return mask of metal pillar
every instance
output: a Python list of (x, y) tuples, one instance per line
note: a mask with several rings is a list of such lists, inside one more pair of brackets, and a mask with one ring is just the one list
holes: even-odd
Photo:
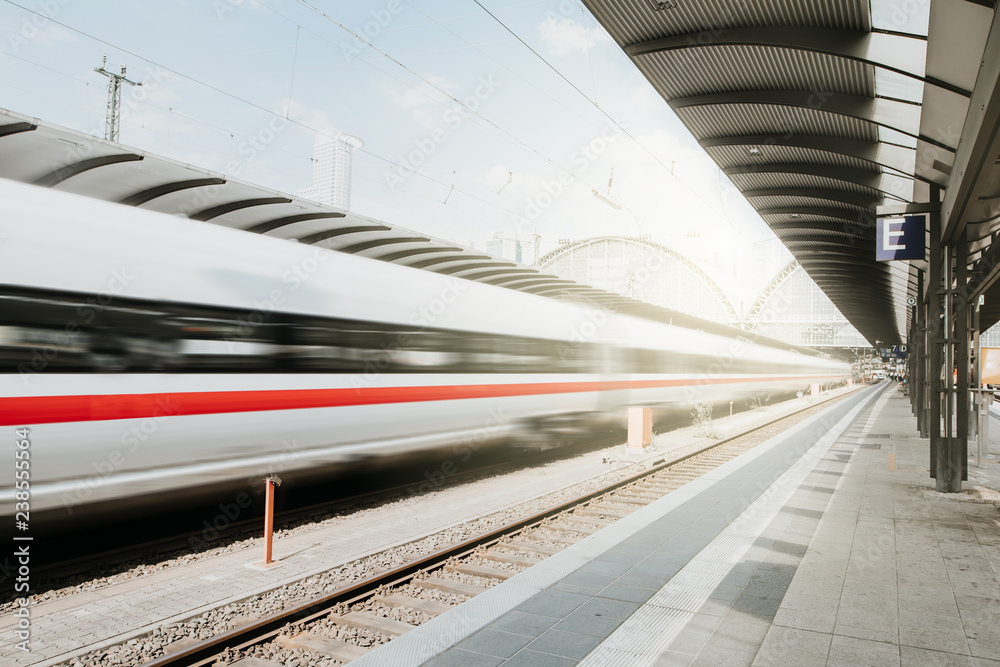
[(975, 426), (976, 445), (976, 466), (980, 467), (984, 451), (983, 444), (988, 442), (988, 435), (989, 405), (992, 401), (992, 392), (987, 392), (982, 389), (981, 370), (980, 309), (977, 297), (974, 301), (969, 303), (972, 324), (971, 333), (973, 356), (970, 368), (971, 379), (970, 386), (974, 388), (972, 394), (975, 399), (970, 416), (970, 423)]
[(954, 473), (952, 469), (953, 455), (953, 441), (955, 437), (955, 372), (955, 334), (953, 250), (953, 244), (945, 244), (943, 248), (941, 269), (942, 285), (938, 291), (942, 309), (942, 323), (938, 345), (943, 363), (941, 385), (939, 392), (939, 407), (943, 423), (943, 431), (938, 431), (938, 444), (935, 451), (936, 462), (935, 469), (936, 488), (940, 492), (951, 492)]
[(950, 455), (953, 464), (959, 464), (961, 475), (955, 492), (961, 492), (961, 481), (968, 480), (968, 444), (970, 417), (970, 392), (971, 384), (970, 369), (971, 365), (970, 352), (971, 343), (969, 298), (968, 291), (968, 227), (955, 246), (955, 285), (953, 294), (954, 308), (954, 337), (956, 348), (956, 371), (955, 402), (956, 438)]
[[(943, 306), (942, 273), (942, 250), (940, 234), (940, 213), (931, 213), (930, 218), (930, 242), (927, 293), (927, 338), (928, 360), (927, 370), (928, 418), (928, 431), (930, 439), (930, 477), (937, 479), (938, 473), (939, 450), (943, 449), (941, 441), (941, 406), (943, 397), (942, 368), (942, 337), (946, 335), (941, 326), (941, 314)], [(932, 187), (932, 193), (937, 195), (936, 188)]]
[(925, 438), (929, 437), (928, 430), (927, 364), (928, 363), (926, 338), (927, 334), (927, 306), (925, 302), (925, 272), (921, 270), (918, 273), (918, 290), (917, 303), (915, 307), (917, 324), (914, 338), (915, 350), (913, 350), (913, 371), (910, 377), (910, 382), (915, 392), (914, 401), (920, 437)]
[(936, 254), (937, 262), (932, 261), (931, 272), (940, 272), (941, 282), (933, 281), (937, 286), (936, 311), (942, 313), (935, 348), (937, 364), (932, 363), (932, 369), (937, 369), (932, 380), (939, 384), (934, 403), (944, 424), (931, 417), (931, 476), (935, 478), (937, 491), (945, 493), (960, 492), (966, 460), (966, 444), (964, 438), (967, 433), (966, 403), (960, 398), (968, 393), (968, 325), (964, 323), (969, 312), (963, 305), (966, 286), (959, 281), (967, 275), (964, 267), (967, 262), (966, 245), (962, 239), (958, 243), (941, 245), (940, 240), (940, 213), (932, 213), (932, 259)]

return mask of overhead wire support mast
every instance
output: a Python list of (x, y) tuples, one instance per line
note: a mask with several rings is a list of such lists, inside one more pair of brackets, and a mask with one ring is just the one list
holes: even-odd
[(119, 140), (121, 89), (122, 82), (134, 86), (142, 86), (141, 82), (132, 81), (125, 77), (126, 71), (126, 66), (122, 65), (120, 75), (106, 70), (108, 56), (104, 56), (101, 67), (93, 70), (109, 78), (106, 116), (105, 139), (116, 142)]

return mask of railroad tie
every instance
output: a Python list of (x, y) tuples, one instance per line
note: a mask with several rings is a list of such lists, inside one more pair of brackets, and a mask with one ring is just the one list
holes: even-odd
[(328, 656), (342, 662), (348, 662), (359, 658), (366, 654), (370, 649), (314, 634), (309, 632), (303, 632), (292, 637), (282, 636), (278, 638), (278, 643), (289, 649), (300, 649)]
[(333, 622), (339, 625), (360, 629), (368, 629), (395, 637), (406, 633), (417, 626), (365, 612), (352, 611), (342, 615), (331, 614), (327, 617)]
[(503, 546), (513, 549), (538, 553), (548, 556), (553, 555), (561, 551), (561, 548), (548, 546), (527, 542), (512, 540), (503, 544)]
[(623, 492), (615, 495), (616, 502), (631, 504), (648, 504), (660, 498), (659, 496), (651, 494), (632, 492)]
[[(577, 523), (572, 524), (560, 522), (549, 523), (547, 527), (553, 530), (569, 533), (577, 533), (583, 535), (588, 535), (597, 532), (602, 527), (592, 527)], [(579, 540), (573, 540), (574, 542)]]
[(579, 514), (585, 516), (605, 516), (621, 518), (627, 516), (633, 512), (629, 509), (612, 507), (611, 505), (603, 503), (593, 503), (582, 509), (575, 510), (574, 514)]
[[(579, 541), (578, 539), (569, 538), (565, 536), (551, 531), (551, 530), (540, 529), (532, 533), (531, 537), (546, 541), (564, 545), (572, 545)], [(554, 524), (550, 524), (550, 528), (554, 527)]]
[(511, 564), (517, 566), (527, 568), (539, 563), (542, 559), (534, 557), (512, 554), (490, 550), (483, 554), (483, 558), (498, 562)]
[(487, 578), (492, 578), (501, 580), (505, 580), (514, 576), (517, 572), (468, 563), (458, 563), (446, 565), (444, 569), (454, 572)]
[(607, 526), (611, 522), (605, 521), (600, 521), (581, 516), (574, 512), (565, 515), (560, 519), (567, 522), (571, 525), (578, 525), (585, 527), (592, 528), (594, 531), (599, 530)]
[(256, 657), (251, 656), (249, 657), (245, 657), (230, 664), (234, 667), (282, 667), (281, 663), (279, 663)]
[(394, 593), (382, 596), (375, 596), (375, 600), (389, 606), (413, 609), (427, 614), (430, 616), (436, 616), (451, 609), (452, 605), (435, 600), (409, 597), (410, 596)]
[(431, 576), (421, 579), (417, 579), (413, 581), (414, 584), (423, 588), (431, 589), (453, 594), (462, 595), (468, 597), (473, 597), (487, 591), (487, 587)]

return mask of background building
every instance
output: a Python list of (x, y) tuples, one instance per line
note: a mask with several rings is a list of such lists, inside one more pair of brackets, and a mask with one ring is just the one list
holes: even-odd
[(868, 343), (801, 267), (797, 261), (793, 260), (774, 276), (770, 282), (759, 294), (743, 317), (743, 327), (760, 334), (797, 345), (815, 348), (849, 348), (870, 347)]
[(738, 298), (704, 265), (673, 249), (644, 238), (601, 237), (568, 243), (540, 258), (538, 265), (540, 270), (688, 314), (752, 331), (793, 344), (816, 348), (840, 349), (870, 347), (868, 343), (838, 310), (795, 260), (788, 263), (746, 302)]
[(537, 256), (538, 237), (533, 235), (526, 238), (519, 238), (508, 232), (495, 232), (493, 239), (486, 242), (486, 252), (495, 257), (507, 259), (525, 265), (534, 265)]
[(740, 321), (738, 310), (718, 283), (701, 267), (679, 252), (645, 238), (600, 237), (580, 241), (570, 242), (540, 258), (538, 268), (545, 272), (713, 321), (738, 326)]
[(312, 186), (299, 192), (301, 196), (323, 204), (346, 210), (350, 210), (351, 188), (351, 167), (352, 153), (354, 149), (363, 147), (364, 143), (361, 139), (337, 130), (330, 131), (318, 134), (315, 144), (313, 162), (313, 181)]

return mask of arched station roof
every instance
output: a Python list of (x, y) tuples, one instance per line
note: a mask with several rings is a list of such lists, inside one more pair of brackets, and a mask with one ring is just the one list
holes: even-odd
[[(669, 300), (671, 296), (676, 297), (680, 286), (663, 284), (670, 279), (664, 272), (660, 260), (666, 260), (680, 268), (702, 291), (690, 297), (697, 302), (709, 296), (712, 304), (700, 304), (698, 309), (704, 313), (712, 313), (717, 317), (709, 318), (736, 324), (740, 319), (740, 314), (726, 293), (708, 273), (695, 262), (674, 250), (648, 239), (616, 236), (605, 236), (567, 243), (539, 259), (537, 265), (543, 269), (548, 269), (557, 274), (582, 279), (581, 275), (559, 270), (560, 260), (583, 253), (590, 260), (587, 268), (607, 272), (609, 267), (589, 267), (595, 258), (588, 250), (598, 248), (603, 251), (600, 256), (604, 261), (613, 263), (612, 246), (623, 248), (636, 247), (656, 259), (656, 274), (645, 278), (629, 275), (624, 279), (633, 285), (621, 284), (622, 288), (635, 287), (635, 282), (639, 282), (638, 293), (629, 291), (630, 295), (641, 296), (644, 300), (668, 305), (672, 308), (695, 314), (692, 310), (680, 307)], [(610, 269), (616, 274), (630, 273), (625, 266)], [(649, 268), (646, 262), (640, 262), (640, 266), (631, 268), (631, 273), (636, 274), (635, 269)]]
[(870, 342), (898, 343), (906, 329), (906, 298), (917, 294), (914, 264), (904, 261), (888, 263), (875, 261), (874, 231), (877, 212), (914, 210), (913, 203), (938, 201), (935, 188), (946, 189), (941, 207), (943, 238), (955, 240), (969, 224), (973, 240), (986, 239), (1000, 227), (1000, 191), (996, 156), (1000, 150), (997, 76), (1000, 71), (1000, 26), (993, 0), (932, 0), (926, 32), (917, 21), (887, 24), (893, 5), (889, 0), (744, 0), (584, 0), (585, 4), (835, 305)]

